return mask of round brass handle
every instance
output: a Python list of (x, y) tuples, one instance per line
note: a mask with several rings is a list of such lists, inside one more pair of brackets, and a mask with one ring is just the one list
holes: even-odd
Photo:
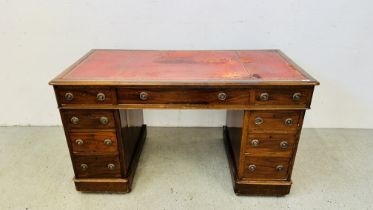
[(255, 147), (259, 146), (260, 141), (257, 139), (253, 139), (251, 142), (252, 146)]
[(79, 118), (74, 116), (70, 119), (70, 121), (71, 123), (76, 125), (79, 124)]
[(147, 92), (142, 92), (139, 94), (139, 98), (142, 100), (147, 100), (149, 95)]
[(268, 101), (269, 99), (269, 94), (267, 93), (261, 93), (260, 96), (260, 100), (263, 101)]
[(65, 94), (65, 100), (70, 101), (71, 101), (75, 98), (74, 97), (73, 93), (69, 92), (68, 92), (66, 93)]
[(112, 140), (110, 139), (105, 139), (104, 142), (105, 145), (110, 146), (112, 145)]
[(281, 171), (283, 171), (284, 167), (283, 165), (277, 165), (276, 168), (276, 170), (280, 172)]
[(218, 95), (218, 99), (221, 101), (223, 101), (227, 99), (227, 94), (223, 92), (220, 92)]
[(115, 165), (111, 163), (107, 165), (108, 169), (113, 170), (115, 169)]
[(83, 145), (84, 141), (81, 139), (76, 139), (75, 141), (77, 145)]
[(262, 124), (264, 122), (263, 118), (259, 117), (256, 117), (255, 120), (255, 124), (258, 125)]
[(250, 172), (254, 172), (256, 170), (256, 166), (254, 165), (250, 165), (249, 164), (248, 169)]
[(98, 101), (102, 101), (100, 102), (105, 101), (106, 97), (104, 93), (98, 93), (96, 97)]
[(288, 142), (287, 141), (284, 141), (280, 142), (280, 148), (283, 149), (287, 149), (288, 147)]
[(300, 100), (302, 96), (302, 94), (300, 93), (294, 93), (293, 96), (293, 100), (296, 101)]
[(104, 125), (108, 124), (108, 118), (106, 117), (100, 117), (100, 122), (103, 126)]
[(88, 165), (86, 164), (81, 164), (80, 166), (83, 171), (87, 170), (88, 169)]
[(287, 124), (289, 126), (293, 124), (293, 119), (291, 118), (287, 118), (287, 120), (286, 118), (284, 122), (286, 126)]

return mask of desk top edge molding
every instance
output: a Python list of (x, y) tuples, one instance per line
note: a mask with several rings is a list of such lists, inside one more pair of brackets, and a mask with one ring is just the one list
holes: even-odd
[[(67, 85), (72, 86), (143, 86), (155, 86), (159, 85), (166, 86), (218, 86), (226, 87), (245, 86), (273, 86), (271, 85), (280, 86), (312, 86), (319, 85), (319, 82), (280, 50), (278, 49), (243, 50), (186, 50), (189, 52), (207, 52), (211, 51), (216, 52), (224, 52), (233, 51), (237, 52), (250, 51), (270, 51), (278, 53), (283, 59), (291, 65), (301, 74), (308, 79), (304, 80), (270, 80), (272, 81), (264, 80), (222, 80), (218, 81), (202, 80), (189, 80), (181, 81), (159, 80), (146, 81), (120, 80), (66, 80), (62, 78), (71, 71), (92, 54), (97, 51), (127, 51), (150, 52), (156, 52), (169, 51), (167, 50), (137, 50), (105, 49), (92, 49), (49, 82), (49, 85), (58, 85), (63, 86)], [(182, 52), (185, 50), (169, 50), (175, 52)]]

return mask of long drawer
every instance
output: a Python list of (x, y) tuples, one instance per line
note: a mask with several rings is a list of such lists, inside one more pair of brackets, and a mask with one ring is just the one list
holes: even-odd
[(118, 96), (118, 103), (121, 104), (212, 104), (231, 105), (238, 104), (240, 105), (245, 104), (249, 104), (250, 96), (250, 89), (224, 88), (145, 88), (117, 88)]

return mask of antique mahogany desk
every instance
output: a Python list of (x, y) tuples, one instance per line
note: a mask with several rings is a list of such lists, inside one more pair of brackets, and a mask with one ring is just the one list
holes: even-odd
[(74, 182), (78, 191), (129, 192), (139, 158), (146, 136), (146, 127), (143, 123), (143, 109), (148, 108), (173, 109), (227, 109), (226, 125), (223, 129), (224, 142), (232, 176), (234, 190), (237, 194), (256, 195), (284, 195), (289, 193), (291, 185), (291, 174), (306, 108), (310, 108), (314, 86), (319, 83), (278, 50), (228, 51), (142, 51), (120, 50), (93, 50), (49, 83), (54, 87), (75, 174)]

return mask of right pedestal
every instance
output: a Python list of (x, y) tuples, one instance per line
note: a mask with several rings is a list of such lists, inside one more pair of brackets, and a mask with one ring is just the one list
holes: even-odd
[(260, 195), (281, 196), (289, 193), (291, 186), (291, 174), (305, 111), (303, 110), (229, 110), (227, 113), (227, 125), (223, 130), (225, 148), (228, 157), (234, 190), (237, 195)]

